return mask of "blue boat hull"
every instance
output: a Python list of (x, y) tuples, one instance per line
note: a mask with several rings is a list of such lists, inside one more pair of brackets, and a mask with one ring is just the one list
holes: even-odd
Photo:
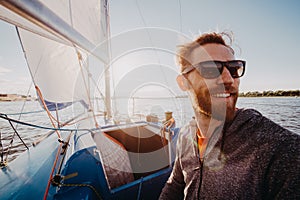
[[(134, 180), (130, 182), (114, 188), (110, 188), (104, 169), (102, 161), (99, 154), (95, 153), (98, 149), (93, 138), (91, 132), (85, 133), (74, 133), (70, 138), (69, 144), (67, 149), (63, 149), (61, 144), (57, 142), (56, 134), (52, 135), (35, 147), (30, 148), (30, 150), (24, 153), (6, 167), (1, 169), (0, 174), (0, 199), (44, 199), (75, 199), (158, 199), (160, 193), (172, 170), (172, 165), (167, 165), (151, 172), (146, 173), (134, 172)], [(109, 132), (112, 136), (120, 127), (104, 127), (101, 131)], [(175, 129), (173, 137), (172, 145), (175, 149), (176, 140), (178, 129)], [(120, 142), (127, 143), (124, 139), (116, 137)], [(131, 165), (137, 160), (131, 158)], [(142, 124), (137, 124), (135, 128), (139, 128)], [(66, 141), (69, 135), (65, 135)], [(154, 160), (149, 162), (156, 162), (154, 157)], [(53, 177), (57, 175), (56, 179)]]

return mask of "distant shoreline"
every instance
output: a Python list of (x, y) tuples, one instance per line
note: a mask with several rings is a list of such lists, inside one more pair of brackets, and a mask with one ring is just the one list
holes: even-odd
[[(282, 90), (278, 90), (276, 91), (266, 91), (260, 92), (256, 91), (252, 92), (245, 92), (239, 93), (239, 97), (300, 97), (300, 90), (288, 90), (286, 91)], [(32, 97), (30, 94), (29, 96), (17, 94), (1, 94), (0, 92), (0, 102), (5, 102), (24, 101), (36, 101), (37, 99), (36, 97)], [(186, 98), (189, 96), (185, 95), (183, 96), (178, 96), (175, 98)]]
[(300, 90), (290, 90), (286, 91), (282, 90), (279, 90), (275, 91), (265, 91), (261, 92), (255, 91), (253, 92), (239, 93), (239, 97), (300, 97)]
[(37, 100), (34, 96), (33, 98), (30, 94), (29, 96), (17, 94), (0, 94), (0, 102), (7, 102), (22, 101), (33, 101)]

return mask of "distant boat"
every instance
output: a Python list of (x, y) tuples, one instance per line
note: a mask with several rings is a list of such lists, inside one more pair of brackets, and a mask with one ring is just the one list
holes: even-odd
[[(96, 103), (91, 95), (91, 90), (97, 90), (96, 86), (90, 87), (95, 80), (90, 79), (94, 68), (92, 60), (88, 59), (89, 55), (95, 59), (104, 74), (109, 75), (109, 43), (108, 4), (107, 0), (71, 1), (55, 1), (9, 0), (0, 2), (0, 19), (15, 25), (41, 105), (47, 112), (53, 126), (52, 128), (26, 123), (10, 118), (3, 114), (0, 115), (2, 119), (28, 126), (42, 129), (49, 129), (45, 136), (35, 143), (35, 146), (30, 148), (10, 163), (1, 162), (0, 179), (0, 199), (124, 199), (157, 199), (171, 171), (174, 158), (174, 152), (178, 128), (165, 129), (161, 123), (144, 121), (118, 124), (104, 122), (112, 122), (109, 78), (105, 78), (106, 91), (105, 95), (105, 110), (98, 114), (94, 108)], [(86, 112), (65, 122), (59, 122), (59, 116), (60, 110), (72, 105), (75, 102), (80, 102), (82, 106), (86, 108)], [(52, 116), (51, 111), (56, 111), (57, 116)], [(101, 118), (106, 117), (105, 121), (99, 119), (99, 114)], [(98, 44), (102, 44), (100, 49), (96, 48)]]

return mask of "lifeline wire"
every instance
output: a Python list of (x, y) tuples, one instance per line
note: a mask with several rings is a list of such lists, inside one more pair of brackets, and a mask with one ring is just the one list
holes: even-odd
[(0, 113), (0, 118), (10, 121), (23, 125), (32, 127), (37, 128), (48, 130), (59, 131), (87, 131), (93, 133), (93, 131), (98, 130), (100, 130), (100, 128), (86, 129), (70, 129), (58, 128), (46, 127), (33, 124), (17, 120), (14, 119), (6, 116), (4, 115), (6, 114)]

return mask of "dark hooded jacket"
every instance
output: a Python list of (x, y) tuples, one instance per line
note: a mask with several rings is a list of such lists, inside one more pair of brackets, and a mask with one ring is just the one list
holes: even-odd
[(168, 200), (175, 199), (300, 199), (300, 135), (291, 132), (268, 119), (253, 109), (239, 109), (235, 118), (231, 124), (221, 130), (218, 138), (212, 149), (207, 148), (208, 151), (202, 160), (199, 159), (199, 152), (197, 148), (196, 135), (197, 128), (195, 124), (190, 124), (182, 129), (177, 143), (176, 158), (173, 170), (159, 198)]

